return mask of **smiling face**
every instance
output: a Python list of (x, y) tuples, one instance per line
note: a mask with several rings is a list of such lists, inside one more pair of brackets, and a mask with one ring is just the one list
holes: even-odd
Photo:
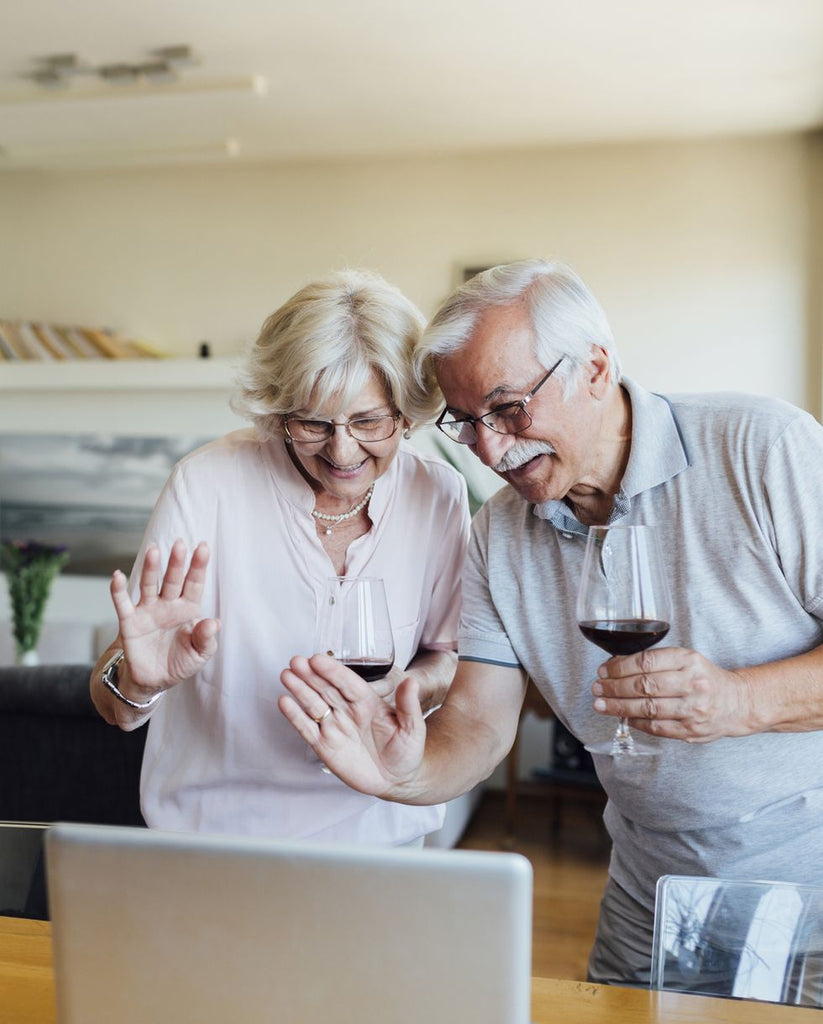
[[(398, 428), (390, 438), (376, 442), (361, 442), (353, 438), (344, 427), (337, 427), (328, 441), (312, 444), (293, 440), (289, 449), (296, 464), (317, 494), (316, 508), (333, 513), (345, 511), (362, 497), (374, 481), (386, 472), (398, 452), (404, 424), (401, 420)], [(395, 409), (382, 382), (373, 374), (357, 398), (342, 410), (332, 402), (317, 410), (296, 410), (294, 416), (332, 420), (341, 423), (357, 417), (393, 414)]]
[[(601, 491), (614, 470), (601, 444), (605, 414), (617, 389), (609, 384), (608, 360), (602, 350), (593, 347), (591, 361), (579, 372), (582, 376), (574, 393), (564, 401), (561, 382), (556, 376), (548, 380), (527, 407), (533, 424), (520, 435), (502, 435), (478, 424), (478, 438), (471, 450), (528, 501), (537, 503)], [(457, 352), (438, 361), (436, 373), (448, 407), (451, 413), (479, 416), (504, 403), (522, 399), (547, 371), (536, 357), (534, 331), (523, 307), (516, 305), (491, 307), (480, 317), (467, 343)]]

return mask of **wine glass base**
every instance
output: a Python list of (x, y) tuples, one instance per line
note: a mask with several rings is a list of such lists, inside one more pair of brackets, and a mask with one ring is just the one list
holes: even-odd
[(635, 758), (659, 755), (659, 749), (629, 737), (628, 739), (618, 738), (585, 745), (585, 749), (590, 753), (614, 757), (623, 760), (629, 761)]
[(305, 760), (313, 766), (325, 774), (330, 775), (334, 774), (317, 755), (314, 751), (312, 747), (306, 744), (305, 751)]

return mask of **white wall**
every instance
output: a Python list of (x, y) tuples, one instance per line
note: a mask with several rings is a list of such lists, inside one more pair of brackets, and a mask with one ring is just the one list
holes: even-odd
[(567, 259), (590, 282), (611, 317), (627, 371), (658, 390), (736, 388), (773, 394), (812, 407), (819, 390), (808, 385), (809, 339), (805, 320), (809, 200), (807, 184), (808, 142), (800, 135), (769, 139), (611, 146), (396, 160), (54, 174), (5, 174), (0, 177), (0, 221), (3, 225), (4, 272), (0, 277), (0, 316), (102, 324), (154, 341), (176, 354), (194, 355), (201, 339), (209, 339), (217, 354), (232, 355), (254, 336), (264, 317), (304, 281), (342, 263), (373, 266), (400, 285), (429, 315), (454, 284), (460, 267), (547, 253)]
[(810, 206), (808, 234), (809, 233), (806, 318), (809, 324), (810, 350), (809, 376), (810, 388), (810, 400), (808, 406), (820, 419), (823, 414), (823, 132), (819, 132), (808, 139), (808, 167)]
[[(766, 139), (613, 146), (411, 159), (62, 174), (0, 175), (0, 211), (4, 257), (0, 285), (0, 316), (108, 325), (157, 343), (176, 355), (193, 356), (201, 339), (210, 340), (217, 355), (235, 355), (269, 313), (307, 279), (344, 264), (372, 266), (397, 283), (429, 315), (457, 281), (460, 268), (539, 254), (564, 257), (589, 281), (611, 317), (627, 373), (660, 390), (740, 389), (776, 395), (819, 412), (821, 318), (813, 233), (814, 187), (823, 177), (819, 144), (799, 135)], [(116, 395), (34, 394), (26, 413), (29, 423), (40, 408), (51, 430), (99, 420), (103, 429), (155, 418)], [(529, 722), (523, 750), (524, 769), (549, 757), (545, 723)], [(68, 580), (59, 580), (48, 615), (58, 624), (71, 617), (79, 595)], [(96, 618), (106, 613), (106, 586), (86, 583), (80, 600)]]

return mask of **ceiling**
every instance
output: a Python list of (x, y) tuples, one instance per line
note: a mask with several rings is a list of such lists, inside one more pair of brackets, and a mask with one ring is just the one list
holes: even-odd
[[(613, 141), (684, 138), (800, 131), (823, 126), (823, 0), (477, 0), (140, 0), (29, 0), (15, 5), (0, 38), (0, 167), (61, 167), (208, 160), (272, 160), (431, 153)], [(94, 75), (77, 76), (63, 90), (43, 90), (26, 77), (47, 55), (73, 53), (84, 65), (141, 64), (159, 47), (188, 44), (200, 59), (172, 85), (106, 86)]]

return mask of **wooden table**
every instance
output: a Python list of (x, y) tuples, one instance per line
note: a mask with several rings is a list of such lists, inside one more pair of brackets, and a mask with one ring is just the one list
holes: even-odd
[(820, 1010), (744, 1000), (721, 999), (675, 993), (539, 978), (532, 978), (532, 1017), (535, 1024), (721, 1024), (809, 1024), (822, 1021)]
[(52, 1024), (56, 1021), (50, 926), (49, 922), (0, 917), (0, 1021), (5, 1024)]
[[(821, 1022), (820, 1011), (747, 1001), (728, 1000), (550, 979), (533, 978), (532, 1018), (535, 1024), (685, 1024), (720, 1024), (809, 1024)], [(0, 918), (0, 1021), (5, 1024), (55, 1024), (56, 1018), (49, 922)]]

